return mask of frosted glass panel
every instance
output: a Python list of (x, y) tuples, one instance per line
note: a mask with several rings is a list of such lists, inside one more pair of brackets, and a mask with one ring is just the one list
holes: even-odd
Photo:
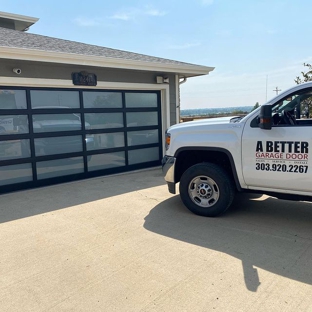
[(99, 170), (107, 169), (117, 167), (125, 166), (125, 153), (123, 152), (118, 152), (114, 153), (111, 153), (95, 155), (92, 155), (91, 159), (88, 162), (88, 171), (92, 171)]
[(87, 150), (95, 150), (107, 148), (113, 148), (124, 147), (124, 135), (123, 131), (118, 133), (102, 133), (94, 134), (94, 144), (92, 145), (87, 145)]
[(35, 152), (36, 156), (51, 155), (66, 153), (81, 152), (82, 150), (82, 136), (78, 135), (76, 136), (53, 137), (45, 138), (39, 138), (35, 139)]
[(159, 150), (158, 146), (153, 148), (142, 149), (136, 150), (132, 150), (128, 152), (129, 164), (129, 165), (147, 162), (160, 160), (159, 159)]
[(28, 139), (24, 139), (22, 140), (14, 140), (0, 141), (0, 160), (16, 159), (21, 158), (30, 157), (30, 140)]
[(0, 184), (1, 186), (11, 184), (23, 182), (32, 181), (33, 180), (32, 175), (32, 168), (30, 163), (26, 163), (26, 164), (13, 165), (7, 166), (0, 166)]
[(115, 128), (119, 128), (124, 126), (123, 119), (123, 114), (121, 113), (86, 113), (85, 116), (85, 121), (89, 128), (87, 129), (98, 129)]
[(122, 108), (122, 94), (119, 92), (83, 92), (83, 102), (84, 108)]
[(158, 143), (158, 130), (146, 130), (142, 131), (130, 131), (127, 133), (128, 137), (128, 146), (133, 146), (137, 145), (150, 144)]
[(39, 162), (36, 164), (37, 168), (37, 173), (38, 179), (43, 179), (61, 176), (64, 176), (73, 174), (82, 173), (84, 172), (84, 168), (83, 159), (82, 157), (77, 157), (73, 158), (62, 159), (47, 161)]
[(26, 115), (0, 115), (0, 135), (20, 134), (25, 133), (29, 133), (28, 120), (28, 116)]
[(26, 97), (26, 91), (24, 90), (10, 90), (0, 89), (0, 109), (25, 109), (27, 108)]
[(30, 91), (31, 99), (31, 107), (37, 109), (58, 109), (62, 108), (66, 109), (71, 108), (80, 108), (79, 95), (79, 91), (59, 91), (37, 90)]
[(151, 126), (158, 125), (158, 113), (156, 112), (137, 112), (135, 113), (127, 113), (126, 117), (127, 119), (127, 127), (132, 127), (147, 126)]
[(126, 102), (126, 107), (130, 108), (137, 107), (143, 108), (144, 107), (157, 107), (157, 94), (155, 93), (127, 93), (125, 94)]
[(80, 114), (34, 114), (32, 118), (33, 120), (33, 128), (35, 133), (49, 132), (66, 131), (70, 131), (81, 130), (82, 126), (81, 125), (81, 121)]

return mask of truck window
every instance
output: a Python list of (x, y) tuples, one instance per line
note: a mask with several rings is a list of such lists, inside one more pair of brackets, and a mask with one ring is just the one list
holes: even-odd
[[(300, 91), (289, 95), (272, 105), (272, 127), (291, 126), (312, 126), (312, 89), (310, 88), (308, 89), (300, 90)], [(251, 127), (259, 127), (259, 120), (258, 115), (251, 123)]]
[(303, 93), (294, 94), (283, 99), (277, 103), (272, 107), (273, 121), (274, 125), (276, 126), (285, 124), (285, 115), (288, 114), (294, 120), (294, 124), (291, 123), (290, 125), (308, 125), (308, 124), (312, 125), (312, 120), (309, 121), (311, 116), (312, 110), (312, 90), (306, 91)]

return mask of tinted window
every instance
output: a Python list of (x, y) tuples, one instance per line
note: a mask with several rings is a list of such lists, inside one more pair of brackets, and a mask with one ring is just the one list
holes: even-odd
[(127, 121), (127, 127), (147, 126), (151, 126), (159, 124), (158, 123), (158, 113), (156, 112), (142, 112), (138, 113), (127, 113), (127, 117), (126, 115)]
[(88, 123), (89, 127), (88, 129), (95, 129), (114, 128), (118, 128), (123, 127), (123, 114), (121, 113), (86, 113), (85, 116), (85, 121)]
[(25, 163), (27, 164), (22, 164), (6, 166), (1, 166), (0, 169), (0, 185), (6, 185), (10, 184), (23, 182), (32, 181), (33, 178), (32, 173), (32, 167), (30, 163)]
[(27, 133), (29, 132), (28, 123), (28, 116), (26, 115), (0, 115), (0, 135), (17, 134)]
[(127, 93), (125, 94), (126, 102), (126, 107), (132, 108), (137, 107), (157, 107), (157, 94), (155, 93)]
[(147, 144), (151, 144), (158, 143), (158, 130), (145, 130), (143, 131), (129, 131), (128, 134), (128, 146), (140, 145)]
[(26, 91), (24, 90), (0, 90), (0, 109), (25, 109), (27, 108), (26, 97)]
[(128, 156), (129, 154), (129, 163), (130, 165), (140, 163), (152, 161), (157, 161), (159, 158), (159, 149), (158, 147), (154, 147), (152, 148), (148, 148), (144, 149), (134, 150), (129, 151)]
[(0, 160), (4, 160), (20, 158), (30, 157), (30, 141), (29, 139), (25, 139), (23, 140), (10, 140), (0, 141)]
[(81, 121), (80, 114), (34, 114), (32, 118), (33, 120), (33, 128), (35, 133), (49, 132), (66, 131), (70, 131), (81, 130)]
[(119, 92), (83, 92), (83, 104), (85, 108), (121, 108), (122, 106), (122, 94)]
[(75, 158), (71, 158), (54, 160), (48, 161), (38, 162), (36, 166), (37, 166), (37, 169), (38, 179), (43, 179), (61, 176), (71, 175), (72, 174), (83, 173), (84, 167), (83, 162), (83, 158), (81, 157), (77, 157)]
[(62, 108), (66, 109), (71, 108), (80, 108), (79, 95), (79, 91), (59, 91), (37, 90), (33, 90), (30, 92), (31, 96), (31, 107), (35, 109), (57, 109)]
[(35, 141), (35, 150), (36, 156), (53, 155), (66, 153), (81, 152), (82, 150), (82, 136), (77, 135), (75, 136), (50, 137), (46, 138), (37, 138), (33, 141)]
[(107, 169), (117, 167), (125, 166), (125, 152), (116, 152), (114, 153), (110, 153), (98, 155), (92, 155), (92, 156), (88, 163), (88, 171), (92, 171), (99, 170)]

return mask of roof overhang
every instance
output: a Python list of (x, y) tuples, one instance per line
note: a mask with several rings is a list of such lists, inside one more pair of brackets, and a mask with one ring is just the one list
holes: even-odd
[(39, 19), (37, 18), (26, 16), (8, 13), (4, 12), (0, 12), (0, 23), (3, 27), (11, 29), (19, 30), (20, 31), (24, 31), (28, 30), (29, 27), (36, 23)]
[(210, 74), (208, 73), (214, 69), (214, 67), (210, 67), (204, 66), (180, 63), (181, 64), (170, 63), (150, 62), (134, 60), (96, 56), (69, 53), (51, 52), (32, 49), (28, 49), (5, 47), (0, 47), (0, 58), (5, 59), (24, 60), (29, 61), (42, 62), (66, 64), (90, 66), (98, 67), (113, 68), (134, 70), (147, 71), (166, 73), (174, 73), (186, 78)]

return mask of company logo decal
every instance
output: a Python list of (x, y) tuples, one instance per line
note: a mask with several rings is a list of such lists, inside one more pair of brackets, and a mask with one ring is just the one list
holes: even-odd
[(271, 171), (275, 171), (295, 173), (307, 173), (308, 169), (309, 146), (309, 142), (303, 141), (257, 141), (256, 146), (255, 152), (256, 164), (256, 170)]

